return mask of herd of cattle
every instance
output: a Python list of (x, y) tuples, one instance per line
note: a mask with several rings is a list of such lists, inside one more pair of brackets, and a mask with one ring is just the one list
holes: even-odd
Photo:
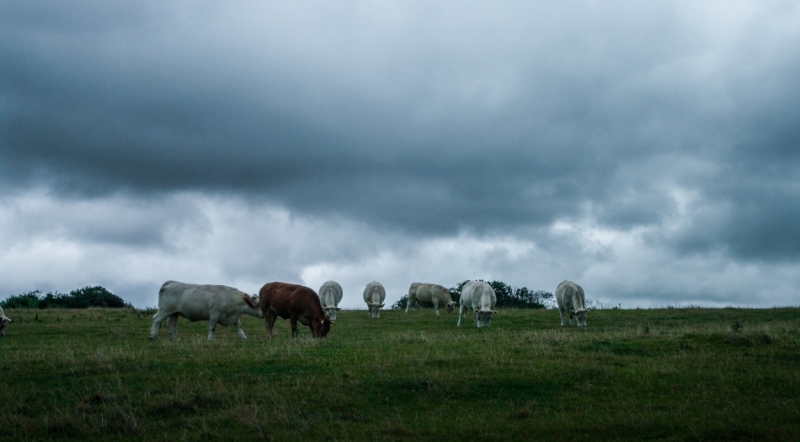
[[(212, 340), (216, 325), (235, 325), (241, 338), (247, 339), (238, 319), (244, 314), (265, 319), (268, 339), (273, 339), (273, 327), (278, 317), (290, 320), (292, 336), (296, 336), (298, 322), (309, 328), (313, 337), (325, 338), (335, 320), (343, 294), (342, 286), (334, 281), (325, 282), (317, 293), (305, 286), (280, 282), (272, 282), (264, 285), (257, 296), (247, 294), (234, 288), (220, 285), (202, 285), (168, 281), (162, 285), (159, 294), (158, 310), (154, 317), (150, 335), (151, 340), (156, 338), (163, 322), (168, 319), (169, 330), (173, 339), (177, 339), (177, 320), (181, 316), (191, 321), (208, 320), (208, 339)], [(478, 327), (491, 326), (491, 320), (497, 300), (495, 292), (489, 284), (479, 281), (470, 281), (463, 286), (460, 299), (457, 326), (461, 326), (463, 316), (472, 308), (474, 325)], [(567, 317), (571, 326), (574, 318), (577, 326), (586, 326), (585, 292), (578, 284), (565, 280), (556, 288), (556, 298), (563, 326)], [(455, 304), (446, 288), (442, 285), (416, 282), (410, 286), (407, 296), (406, 314), (414, 303), (420, 312), (422, 305), (431, 305), (438, 316), (440, 306), (452, 313), (455, 309)], [(380, 283), (372, 281), (364, 289), (363, 298), (368, 308), (370, 318), (380, 318), (380, 310), (385, 304), (386, 291)]]
[[(272, 329), (278, 317), (290, 320), (292, 337), (297, 335), (297, 321), (309, 328), (314, 337), (326, 337), (335, 319), (343, 293), (341, 285), (334, 281), (325, 282), (317, 293), (305, 286), (279, 282), (272, 282), (264, 285), (257, 296), (252, 296), (229, 286), (190, 284), (167, 280), (159, 291), (158, 312), (154, 315), (150, 336), (151, 341), (156, 338), (163, 322), (168, 319), (169, 330), (173, 339), (177, 339), (177, 320), (181, 316), (191, 321), (208, 320), (208, 339), (212, 340), (217, 325), (235, 325), (241, 339), (247, 339), (239, 319), (244, 314), (265, 319), (268, 339), (273, 339)], [(495, 314), (496, 294), (489, 284), (479, 281), (470, 281), (463, 286), (460, 301), (457, 326), (461, 326), (463, 315), (472, 309), (474, 325), (478, 327), (491, 326), (491, 316)], [(556, 298), (563, 327), (567, 316), (572, 326), (574, 316), (577, 326), (586, 326), (585, 292), (578, 284), (565, 280), (556, 288)], [(442, 285), (416, 282), (410, 286), (407, 296), (406, 314), (413, 303), (420, 312), (422, 305), (432, 305), (437, 317), (442, 306), (451, 314), (456, 308), (448, 290)], [(362, 296), (368, 308), (370, 318), (380, 318), (380, 310), (385, 304), (386, 291), (380, 283), (374, 281), (367, 284)], [(11, 321), (0, 308), (0, 336), (5, 336), (6, 327)]]

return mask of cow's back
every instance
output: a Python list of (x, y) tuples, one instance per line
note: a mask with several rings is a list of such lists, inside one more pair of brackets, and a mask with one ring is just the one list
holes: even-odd
[(492, 287), (487, 283), (479, 281), (470, 281), (463, 286), (460, 300), (460, 304), (475, 310), (486, 309), (493, 309), (496, 304), (496, 295)]
[(249, 295), (235, 288), (222, 285), (202, 284), (191, 284), (174, 281), (167, 281), (162, 286), (159, 292), (159, 311), (173, 311), (192, 321), (208, 319), (210, 312), (224, 313), (237, 312), (241, 309), (242, 300)]
[(289, 317), (292, 312), (322, 317), (325, 317), (319, 298), (313, 290), (307, 287), (299, 285), (280, 282), (273, 282), (264, 285), (259, 293), (259, 303), (262, 309), (268, 308), (271, 309), (281, 317), (285, 319)]
[(585, 295), (581, 286), (571, 281), (565, 280), (557, 286), (556, 293), (556, 301), (560, 308), (562, 307), (568, 310), (577, 310), (585, 308)]
[(338, 306), (338, 304), (341, 300), (343, 296), (343, 291), (341, 286), (338, 282), (334, 281), (326, 281), (320, 288), (319, 293), (319, 297), (321, 301), (322, 305), (331, 307)]
[(418, 283), (416, 290), (416, 299), (421, 302), (427, 304), (433, 302), (433, 298), (436, 297), (439, 303), (443, 305), (452, 302), (449, 291), (444, 287), (438, 284), (422, 283)]
[(378, 281), (373, 281), (368, 283), (363, 293), (364, 301), (368, 303), (379, 304), (383, 303), (386, 295), (384, 287)]

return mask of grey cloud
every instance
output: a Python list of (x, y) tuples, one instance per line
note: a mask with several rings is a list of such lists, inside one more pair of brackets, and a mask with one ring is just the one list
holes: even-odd
[(106, 245), (142, 249), (175, 249), (170, 234), (175, 231), (189, 229), (198, 234), (208, 230), (208, 220), (197, 205), (178, 196), (166, 196), (162, 198), (132, 198), (124, 194), (111, 195), (101, 198), (60, 198), (54, 201), (53, 194), (37, 192), (27, 194), (24, 199), (6, 196), (2, 201), (6, 214), (4, 239), (8, 247), (21, 247), (26, 243), (41, 241), (61, 241), (82, 243), (88, 246)]
[[(0, 73), (3, 119), (2, 184), (12, 190), (44, 182), (71, 198), (123, 191), (154, 196), (183, 189), (243, 196), (257, 202), (270, 201), (314, 217), (342, 216), (377, 225), (429, 235), (510, 230), (593, 214), (600, 224), (624, 230), (663, 224), (678, 211), (664, 184), (671, 182), (699, 193), (703, 202), (722, 209), (706, 211), (697, 206), (690, 229), (660, 240), (688, 253), (725, 249), (738, 259), (800, 256), (792, 220), (798, 214), (792, 189), (773, 193), (772, 187), (791, 189), (798, 177), (798, 70), (797, 35), (783, 31), (797, 15), (797, 7), (768, 3), (742, 23), (720, 23), (705, 7), (679, 2), (650, 5), (572, 3), (567, 6), (458, 4), (459, 12), (422, 3), (379, 6), (350, 3), (310, 11), (308, 5), (234, 6), (146, 3), (140, 7), (32, 2), (4, 7), (2, 54), (6, 68)], [(717, 164), (718, 170), (686, 174), (680, 166), (689, 162)], [(769, 26), (779, 30), (769, 39), (760, 32)], [(768, 181), (770, 186), (738, 185)]]

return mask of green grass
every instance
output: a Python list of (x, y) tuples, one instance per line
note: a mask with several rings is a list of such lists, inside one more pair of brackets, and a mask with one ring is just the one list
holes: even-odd
[(300, 328), (300, 338), (290, 339), (288, 321), (278, 321), (275, 341), (266, 341), (263, 322), (251, 317), (242, 318), (248, 341), (239, 340), (234, 328), (219, 327), (214, 342), (206, 341), (206, 322), (178, 321), (179, 341), (171, 341), (166, 325), (155, 342), (147, 340), (152, 316), (129, 310), (5, 310), (13, 320), (0, 344), (0, 440), (94, 439), (145, 440), (521, 440), (800, 440), (800, 309), (673, 309), (651, 310), (596, 310), (589, 314), (587, 329), (560, 327), (557, 311), (500, 310), (491, 328), (455, 327), (456, 315), (390, 311), (381, 312), (381, 319), (371, 321), (365, 311), (342, 311), (327, 340), (312, 340), (308, 328)]

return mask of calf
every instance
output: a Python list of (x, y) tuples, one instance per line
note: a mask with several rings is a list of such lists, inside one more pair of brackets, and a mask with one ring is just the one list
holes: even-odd
[(5, 316), (5, 315), (1, 306), (0, 309), (0, 336), (5, 336), (5, 331), (7, 327), (8, 323), (10, 323), (11, 319)]
[(268, 339), (273, 339), (272, 329), (277, 318), (289, 319), (293, 338), (297, 333), (297, 322), (299, 321), (310, 328), (313, 337), (318, 338), (326, 337), (332, 323), (330, 318), (324, 312), (317, 294), (310, 288), (298, 285), (279, 282), (271, 282), (263, 286), (259, 293), (259, 305), (264, 316)]
[(167, 281), (162, 286), (159, 292), (158, 312), (155, 314), (149, 339), (155, 339), (164, 320), (169, 319), (169, 327), (172, 338), (178, 340), (177, 325), (178, 317), (181, 316), (193, 322), (200, 320), (209, 320), (208, 340), (213, 340), (213, 334), (217, 325), (235, 325), (239, 335), (242, 339), (247, 339), (238, 318), (244, 313), (256, 317), (263, 317), (257, 305), (257, 299), (231, 287), (220, 285), (207, 285), (189, 284), (173, 281)]
[(334, 281), (327, 281), (320, 287), (319, 296), (323, 310), (330, 318), (334, 322), (337, 318), (337, 311), (339, 311), (338, 304), (341, 300), (343, 296), (343, 291), (341, 285)]
[(417, 303), (417, 308), (421, 313), (421, 303), (432, 304), (436, 315), (440, 315), (438, 309), (441, 306), (446, 307), (448, 314), (454, 311), (454, 303), (451, 298), (449, 291), (441, 285), (415, 282), (411, 284), (408, 294), (406, 312), (407, 314), (409, 309), (415, 299)]
[(384, 302), (386, 294), (384, 287), (378, 282), (374, 281), (367, 284), (367, 285), (363, 293), (363, 297), (368, 306), (370, 318), (380, 318), (380, 309), (385, 306)]
[(569, 325), (572, 325), (572, 318), (575, 317), (577, 327), (586, 326), (586, 315), (588, 311), (585, 307), (585, 298), (584, 291), (581, 286), (573, 282), (565, 280), (558, 285), (556, 291), (555, 295), (561, 319), (561, 326), (565, 326), (565, 316), (569, 316)]
[(473, 311), (474, 326), (481, 327), (491, 326), (491, 316), (498, 312), (493, 310), (496, 304), (496, 295), (494, 290), (488, 283), (477, 281), (470, 281), (463, 286), (460, 300), (459, 315), (457, 326), (460, 326), (463, 315), (471, 308)]

